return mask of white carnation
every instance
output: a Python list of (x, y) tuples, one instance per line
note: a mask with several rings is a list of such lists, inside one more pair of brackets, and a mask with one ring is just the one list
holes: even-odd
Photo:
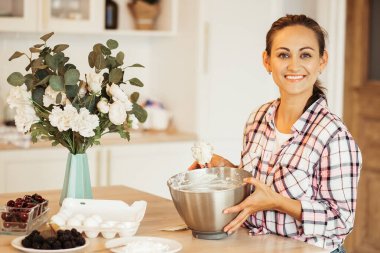
[(101, 113), (105, 113), (105, 114), (109, 112), (109, 107), (110, 107), (108, 103), (108, 100), (105, 98), (101, 98), (101, 100), (97, 103), (97, 107), (98, 109)]
[(7, 103), (9, 104), (10, 108), (16, 108), (21, 107), (27, 105), (31, 105), (31, 92), (28, 92), (25, 84), (24, 84), (20, 86), (12, 86), (10, 90), (9, 96), (7, 98)]
[(90, 112), (85, 108), (81, 108), (78, 116), (71, 121), (71, 127), (73, 131), (79, 132), (80, 135), (84, 137), (91, 137), (95, 135), (94, 129), (99, 126), (99, 119), (97, 115), (90, 114)]
[(78, 93), (78, 95), (81, 99), (82, 98), (86, 95), (87, 91), (86, 84), (85, 82), (81, 82)]
[(93, 73), (89, 73), (86, 77), (87, 79), (88, 87), (89, 91), (95, 94), (100, 94), (101, 88), (102, 83), (104, 78), (102, 74)]
[(58, 91), (53, 90), (49, 85), (45, 90), (45, 94), (43, 96), (43, 104), (45, 107), (49, 107), (51, 105), (60, 105), (58, 104), (65, 105), (66, 103), (66, 94), (63, 92), (61, 92), (61, 96), (62, 95), (61, 103), (56, 103), (56, 100), (57, 96), (60, 92)]
[(21, 106), (17, 107), (16, 112), (15, 119), (15, 123), (18, 131), (21, 132), (25, 133), (29, 131), (31, 127), (31, 125), (39, 121), (39, 119), (34, 110), (33, 106), (29, 105), (23, 105), (25, 106)]
[(115, 125), (119, 125), (123, 124), (126, 119), (127, 115), (124, 103), (120, 101), (116, 101), (110, 105), (109, 112), (109, 118), (111, 122)]
[(55, 127), (57, 127), (60, 132), (69, 130), (71, 127), (71, 123), (74, 119), (78, 117), (78, 113), (76, 109), (71, 104), (65, 106), (64, 110), (63, 110), (59, 107), (55, 106), (49, 116), (49, 120), (51, 125)]

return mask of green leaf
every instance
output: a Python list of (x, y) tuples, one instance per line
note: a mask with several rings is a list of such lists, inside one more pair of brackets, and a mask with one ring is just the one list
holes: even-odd
[(121, 65), (124, 63), (124, 56), (125, 56), (123, 52), (118, 52), (116, 56), (116, 62)]
[(45, 89), (42, 87), (38, 87), (32, 90), (32, 100), (38, 104), (42, 106), (43, 106), (43, 96), (45, 92)]
[(55, 53), (58, 53), (63, 51), (69, 47), (69, 45), (65, 44), (60, 44), (56, 45), (53, 49), (54, 54)]
[(123, 71), (119, 68), (115, 68), (117, 69), (112, 69), (109, 76), (109, 82), (115, 83), (119, 83), (122, 80), (123, 76)]
[(102, 54), (97, 54), (95, 60), (95, 65), (94, 65), (97, 70), (101, 70), (105, 68), (106, 68), (106, 63), (104, 58)]
[(27, 89), (28, 91), (32, 89), (34, 85), (34, 76), (32, 74), (29, 74), (25, 75), (25, 83), (27, 87)]
[(47, 75), (47, 76), (43, 78), (43, 79), (36, 83), (36, 86), (48, 83), (49, 79), (50, 79), (50, 75)]
[(136, 117), (139, 121), (140, 122), (142, 123), (146, 121), (148, 115), (147, 114), (146, 110), (138, 104), (134, 102), (132, 112)]
[(45, 62), (47, 63), (48, 67), (54, 71), (56, 71), (57, 67), (58, 69), (58, 64), (57, 59), (52, 56), (53, 55), (47, 54), (45, 57)]
[(100, 43), (98, 43), (93, 46), (93, 50), (96, 54), (101, 53), (102, 53), (101, 48), (103, 46), (105, 46)]
[(63, 93), (59, 92), (56, 97), (56, 102), (55, 100), (56, 104), (60, 104), (62, 100), (62, 94)]
[(76, 69), (76, 66), (72, 64), (69, 63), (64, 66), (64, 70), (67, 71), (71, 69)]
[(22, 86), (20, 85), (24, 84), (25, 80), (26, 80), (24, 76), (19, 72), (14, 72), (7, 78), (7, 82), (12, 85), (15, 86)]
[(116, 68), (118, 65), (115, 58), (111, 56), (110, 56), (106, 58), (106, 66), (111, 69)]
[(79, 72), (77, 69), (70, 69), (65, 72), (64, 77), (65, 85), (76, 85), (79, 80), (80, 73)]
[(45, 69), (40, 69), (36, 71), (35, 76), (40, 80), (44, 79), (45, 77), (49, 76), (49, 71)]
[(25, 68), (26, 71), (29, 71), (31, 67), (32, 63), (31, 61)]
[(66, 89), (66, 95), (68, 98), (72, 98), (76, 97), (76, 94), (77, 96), (79, 90), (79, 86), (77, 85), (70, 85), (65, 87)]
[(24, 53), (17, 51), (15, 52), (14, 52), (10, 58), (8, 60), (10, 61), (16, 58), (18, 58), (22, 56), (23, 54), (24, 56)]
[(106, 42), (106, 43), (108, 47), (108, 48), (112, 50), (112, 49), (116, 49), (118, 46), (118, 42), (116, 40), (110, 39)]
[(129, 83), (132, 85), (140, 87), (142, 87), (145, 85), (137, 78), (133, 78), (127, 81), (131, 82)]
[(127, 67), (139, 67), (146, 68), (142, 65), (137, 63), (129, 66)]
[(39, 38), (42, 40), (46, 42), (54, 33), (55, 32), (51, 32), (51, 33), (46, 34)]
[(136, 103), (137, 102), (139, 97), (139, 93), (138, 92), (134, 92), (130, 95), (130, 99), (132, 103)]
[(111, 55), (111, 50), (103, 45), (101, 45), (101, 52), (105, 55)]
[(49, 85), (53, 90), (58, 91), (62, 91), (64, 90), (63, 81), (61, 76), (52, 75), (49, 80)]
[(91, 51), (88, 56), (88, 62), (90, 67), (93, 68), (95, 65), (95, 61), (96, 55), (94, 51)]

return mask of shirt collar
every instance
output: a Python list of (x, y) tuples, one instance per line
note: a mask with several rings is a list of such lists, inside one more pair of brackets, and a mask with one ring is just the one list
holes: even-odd
[[(320, 97), (320, 98), (307, 108), (307, 109), (301, 116), (293, 125), (292, 128), (292, 132), (295, 132), (302, 133), (304, 132), (309, 128), (307, 127), (312, 120), (318, 112), (320, 112), (322, 109), (327, 108), (327, 102), (325, 98), (326, 97)], [(274, 131), (275, 128), (275, 122), (274, 124), (275, 114), (277, 109), (280, 103), (280, 98), (279, 98), (275, 100), (274, 100), (268, 109), (265, 116), (265, 120)]]

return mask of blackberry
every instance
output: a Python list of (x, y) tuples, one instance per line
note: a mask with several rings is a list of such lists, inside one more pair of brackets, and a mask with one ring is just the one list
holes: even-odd
[(32, 243), (30, 239), (24, 238), (21, 242), (22, 246), (26, 248), (31, 248), (32, 247)]
[(51, 249), (52, 248), (50, 244), (46, 242), (44, 242), (41, 247), (41, 249)]
[(64, 241), (63, 244), (63, 248), (66, 249), (73, 248), (74, 247), (71, 241)]
[(52, 249), (62, 249), (62, 245), (60, 241), (58, 240), (56, 240), (52, 245)]
[(79, 237), (78, 237), (75, 239), (77, 246), (83, 246), (85, 243), (85, 239), (81, 236)]
[(34, 241), (32, 244), (32, 248), (35, 249), (41, 249), (41, 244), (37, 242)]

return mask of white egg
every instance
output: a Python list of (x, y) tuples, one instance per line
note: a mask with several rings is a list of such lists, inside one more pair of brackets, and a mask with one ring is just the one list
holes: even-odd
[(98, 236), (99, 232), (97, 231), (85, 231), (85, 235), (89, 238), (94, 238)]
[(62, 208), (71, 208), (75, 206), (76, 205), (76, 201), (72, 198), (65, 198), (62, 204)]
[(60, 215), (66, 219), (66, 220), (72, 215), (72, 211), (68, 209), (61, 209), (58, 213), (58, 215)]
[(99, 225), (99, 223), (94, 219), (90, 217), (88, 219), (87, 217), (84, 221), (84, 226), (87, 227), (98, 227)]
[(56, 224), (61, 227), (61, 226), (65, 226), (66, 222), (66, 218), (65, 220), (62, 216), (58, 215), (54, 215), (51, 217), (51, 221), (55, 223)]
[(118, 223), (115, 221), (106, 221), (105, 223), (113, 227)]
[(112, 230), (113, 226), (110, 224), (106, 222), (107, 223), (103, 223), (100, 225), (101, 231), (102, 236), (107, 239), (110, 239), (116, 236), (116, 231), (114, 231)]
[(86, 219), (86, 216), (82, 214), (79, 213), (79, 214), (74, 215), (74, 219), (75, 218), (82, 222)]
[(101, 223), (103, 220), (100, 215), (97, 215), (95, 214), (90, 217), (91, 218), (92, 218), (99, 223)]
[(78, 219), (74, 217), (73, 217), (67, 220), (67, 226), (72, 227), (80, 227), (82, 224), (82, 222)]

